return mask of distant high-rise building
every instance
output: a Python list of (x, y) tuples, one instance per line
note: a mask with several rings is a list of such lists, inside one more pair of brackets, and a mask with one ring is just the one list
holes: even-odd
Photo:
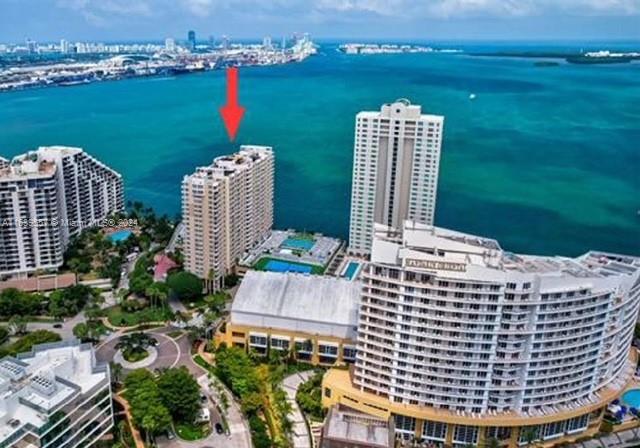
[(264, 49), (268, 49), (267, 50), (272, 48), (272, 40), (270, 36), (265, 36), (263, 39), (262, 45)]
[(30, 54), (35, 54), (37, 51), (37, 45), (35, 41), (30, 39), (26, 39), (26, 45), (27, 49)]
[(175, 40), (172, 38), (169, 38), (165, 39), (165, 50), (168, 52), (175, 52), (176, 48)]
[(216, 158), (211, 165), (197, 168), (196, 172), (184, 177), (182, 184), (182, 212), (185, 229), (183, 249), (186, 269), (206, 280), (209, 289), (218, 289), (224, 276), (231, 273), (237, 261), (245, 251), (267, 236), (273, 225), (274, 163), (274, 156), (271, 148), (262, 146), (241, 146), (240, 151), (235, 154)]
[(191, 51), (195, 50), (196, 46), (196, 35), (195, 31), (191, 30), (188, 33), (187, 42), (188, 40), (188, 46)]
[(427, 224), (433, 224), (435, 211), (439, 164), (444, 118), (440, 116), (422, 114), (420, 105), (411, 105), (408, 100), (401, 99), (391, 104), (384, 104), (379, 112), (359, 112), (356, 117), (349, 243), (349, 250), (362, 256), (370, 253), (374, 222), (394, 228), (400, 228), (404, 220), (408, 219)]
[(223, 35), (222, 38), (222, 49), (226, 51), (229, 47), (230, 40), (228, 36), (227, 35)]
[(68, 53), (69, 51), (69, 42), (67, 41), (68, 40), (62, 39), (60, 41), (60, 52), (64, 54)]
[(82, 229), (95, 225), (114, 213), (123, 210), (124, 204), (122, 179), (120, 175), (79, 148), (61, 147), (40, 147), (37, 151), (15, 157), (10, 164), (0, 167), (0, 276), (26, 275), (37, 270), (53, 270), (62, 265), (64, 252), (71, 237), (78, 234)]

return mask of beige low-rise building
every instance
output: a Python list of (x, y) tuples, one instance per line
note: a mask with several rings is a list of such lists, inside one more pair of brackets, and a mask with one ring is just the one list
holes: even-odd
[(247, 271), (234, 300), (228, 320), (216, 337), (217, 343), (246, 348), (265, 355), (271, 350), (286, 352), (297, 359), (315, 364), (332, 365), (338, 363), (349, 363), (355, 361), (355, 348), (357, 313), (360, 297), (360, 282), (333, 277), (288, 273)]

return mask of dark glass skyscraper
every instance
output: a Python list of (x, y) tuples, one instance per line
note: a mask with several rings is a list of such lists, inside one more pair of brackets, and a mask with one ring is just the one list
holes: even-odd
[(196, 44), (196, 35), (195, 31), (191, 30), (189, 31), (188, 32), (188, 45), (190, 50), (195, 50)]

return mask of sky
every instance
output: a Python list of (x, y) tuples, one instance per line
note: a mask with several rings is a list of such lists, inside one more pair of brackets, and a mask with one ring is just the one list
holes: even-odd
[(278, 37), (296, 32), (309, 32), (315, 38), (345, 38), (442, 40), (640, 40), (640, 0), (271, 0), (0, 0), (0, 42), (23, 42), (28, 38), (41, 42), (67, 40), (117, 41), (130, 40), (161, 40), (167, 37), (184, 39), (188, 30), (195, 30), (199, 39), (227, 35), (233, 39), (259, 38), (266, 35)]

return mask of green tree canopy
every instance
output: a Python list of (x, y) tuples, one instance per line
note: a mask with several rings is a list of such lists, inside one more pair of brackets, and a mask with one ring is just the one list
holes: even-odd
[(177, 295), (182, 300), (190, 300), (199, 297), (202, 293), (203, 285), (202, 280), (195, 275), (185, 271), (172, 274), (168, 278), (167, 283), (173, 293)]
[(49, 310), (52, 315), (56, 317), (74, 316), (80, 312), (86, 305), (89, 301), (93, 300), (98, 293), (92, 288), (88, 286), (79, 284), (70, 287), (52, 292), (50, 296)]
[(3, 348), (0, 348), (0, 358), (6, 355), (10, 355), (14, 356), (20, 353), (29, 351), (35, 345), (60, 341), (61, 337), (58, 334), (48, 330), (36, 330), (22, 337), (7, 347)]
[(8, 288), (0, 292), (0, 317), (7, 318), (17, 315), (25, 316), (42, 314), (46, 300), (42, 295), (26, 293), (13, 288)]
[(198, 383), (184, 366), (177, 368), (172, 368), (163, 372), (158, 379), (158, 385), (162, 402), (169, 411), (175, 421), (184, 422), (194, 422), (200, 409), (200, 389)]
[(160, 393), (154, 377), (152, 373), (145, 369), (138, 369), (131, 372), (125, 379), (126, 397), (129, 403), (134, 424), (145, 431), (145, 436), (149, 445), (152, 437), (171, 425), (171, 417), (169, 411), (164, 405), (160, 397)]

